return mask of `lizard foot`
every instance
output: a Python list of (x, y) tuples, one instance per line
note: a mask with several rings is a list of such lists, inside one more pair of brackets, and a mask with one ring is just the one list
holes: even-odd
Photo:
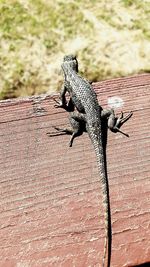
[(65, 108), (65, 105), (61, 102), (63, 101), (57, 101), (54, 97), (53, 100), (57, 103), (53, 106), (56, 108)]

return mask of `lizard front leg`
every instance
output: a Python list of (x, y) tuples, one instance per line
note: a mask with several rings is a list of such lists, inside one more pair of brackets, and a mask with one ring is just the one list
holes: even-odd
[(61, 89), (59, 97), (59, 101), (58, 102), (55, 98), (54, 101), (57, 103), (53, 106), (56, 108), (61, 108), (65, 109), (68, 112), (73, 112), (75, 107), (74, 108), (74, 104), (72, 100), (71, 95), (69, 101), (67, 101), (66, 96), (66, 92), (69, 91), (69, 85), (65, 80), (64, 84)]
[(56, 103), (55, 108), (66, 108), (66, 102), (67, 104), (66, 99), (65, 93), (66, 95), (67, 88), (65, 84), (65, 82), (61, 89), (59, 99), (59, 101), (58, 101), (54, 99), (54, 100), (57, 104)]

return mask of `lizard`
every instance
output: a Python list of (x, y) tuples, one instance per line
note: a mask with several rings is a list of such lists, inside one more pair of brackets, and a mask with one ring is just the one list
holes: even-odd
[[(55, 127), (56, 130), (67, 133), (72, 134), (71, 139), (69, 145), (72, 146), (73, 141), (75, 137), (81, 134), (85, 131), (87, 132), (92, 143), (93, 144), (96, 156), (100, 179), (102, 189), (103, 199), (103, 204), (105, 211), (105, 233), (104, 252), (103, 261), (102, 265), (105, 266), (106, 255), (107, 253), (107, 267), (110, 267), (111, 255), (111, 245), (112, 241), (111, 224), (110, 200), (109, 197), (109, 189), (107, 173), (106, 159), (104, 139), (104, 132), (102, 126), (103, 122), (103, 118), (107, 118), (107, 124), (111, 131), (116, 132), (120, 132), (128, 136), (119, 129), (122, 124), (132, 116), (132, 112), (123, 119), (123, 112), (119, 118), (116, 117), (112, 109), (108, 110), (103, 110), (99, 103), (95, 92), (90, 82), (78, 74), (78, 62), (75, 56), (71, 55), (66, 55), (61, 66), (64, 74), (64, 83), (61, 90), (60, 97), (60, 101), (54, 106), (63, 108), (70, 112), (70, 121), (72, 128), (71, 130), (66, 129), (62, 129)], [(70, 99), (67, 104), (66, 96), (66, 92), (69, 92)]]

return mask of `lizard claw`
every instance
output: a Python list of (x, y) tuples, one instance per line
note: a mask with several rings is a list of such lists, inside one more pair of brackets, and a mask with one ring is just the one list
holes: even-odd
[(66, 110), (67, 110), (67, 108), (66, 104), (65, 104), (61, 101), (62, 100), (58, 101), (55, 99), (53, 100), (57, 103), (53, 106), (56, 108), (62, 108)]
[(56, 99), (52, 99), (57, 103), (53, 106), (56, 108), (63, 108), (64, 106), (62, 102), (63, 101), (57, 101)]

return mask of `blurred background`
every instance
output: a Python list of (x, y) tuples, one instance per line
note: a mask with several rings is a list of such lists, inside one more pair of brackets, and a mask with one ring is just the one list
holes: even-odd
[(79, 71), (89, 80), (94, 81), (98, 81), (115, 77), (126, 76), (139, 73), (150, 72), (150, 0), (113, 0), (109, 1), (103, 0), (99, 1), (79, 0), (0, 0), (0, 99), (4, 99), (43, 93), (51, 93), (59, 90), (63, 80), (61, 69), (61, 62), (65, 54), (76, 54), (79, 61)]

